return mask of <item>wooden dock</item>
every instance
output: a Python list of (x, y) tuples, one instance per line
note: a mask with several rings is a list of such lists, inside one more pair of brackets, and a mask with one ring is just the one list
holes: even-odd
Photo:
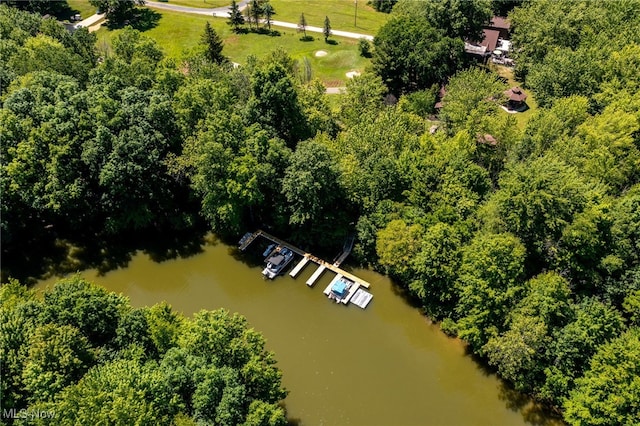
[(294, 278), (299, 274), (309, 261), (309, 257), (303, 256), (302, 260), (298, 263), (290, 273), (289, 275), (293, 278)]
[(370, 284), (366, 281), (342, 269), (320, 259), (312, 259), (312, 261), (321, 265), (335, 273), (343, 276), (356, 283), (358, 283), (365, 288), (369, 288)]
[(353, 283), (350, 288), (349, 291), (345, 297), (341, 301), (344, 305), (348, 304), (351, 299), (358, 289), (359, 289), (360, 285), (359, 283)]
[(262, 230), (258, 230), (252, 234), (247, 234), (240, 240), (239, 247), (240, 250), (243, 251), (257, 238), (261, 236), (281, 246), (285, 246), (290, 249), (295, 253), (301, 256), (305, 256), (307, 253), (304, 251), (274, 236)]
[(321, 265), (320, 265), (310, 278), (306, 281), (306, 284), (310, 287), (314, 285), (316, 281), (322, 274), (325, 270), (327, 266)]
[(373, 296), (361, 288), (369, 288), (370, 284), (366, 281), (340, 268), (339, 266), (349, 253), (353, 246), (353, 237), (346, 242), (342, 252), (333, 264), (325, 261), (290, 244), (262, 230), (258, 230), (252, 234), (248, 233), (243, 236), (239, 243), (239, 249), (244, 250), (257, 238), (261, 236), (281, 246), (286, 247), (302, 257), (301, 261), (296, 265), (289, 275), (294, 278), (299, 274), (309, 262), (317, 264), (318, 268), (306, 282), (307, 286), (313, 286), (326, 269), (333, 272), (337, 275), (323, 292), (327, 295), (330, 293), (332, 285), (338, 280), (343, 277), (348, 279), (354, 283), (351, 287), (346, 297), (340, 301), (346, 305), (351, 301), (355, 304), (364, 309), (367, 305)]

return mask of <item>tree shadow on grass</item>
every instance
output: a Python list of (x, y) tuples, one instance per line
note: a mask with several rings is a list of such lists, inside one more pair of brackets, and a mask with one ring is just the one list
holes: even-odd
[(302, 37), (298, 40), (305, 42), (310, 42), (315, 40), (313, 36), (309, 35), (307, 35)]
[(80, 14), (80, 11), (69, 6), (66, 1), (64, 2), (51, 2), (52, 5), (55, 5), (55, 7), (50, 14), (54, 16), (57, 20), (62, 21), (72, 21), (72, 17), (77, 14)]
[(148, 8), (137, 8), (129, 19), (125, 19), (117, 21), (108, 20), (105, 25), (111, 30), (120, 29), (129, 26), (132, 28), (142, 32), (155, 28), (158, 24), (162, 16), (160, 13)]
[(337, 40), (329, 39), (325, 40), (326, 44), (333, 45), (337, 45), (339, 44)]

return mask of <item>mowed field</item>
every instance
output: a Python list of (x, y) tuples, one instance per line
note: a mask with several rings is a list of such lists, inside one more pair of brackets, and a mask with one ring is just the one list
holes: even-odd
[[(298, 23), (303, 12), (308, 25), (322, 27), (324, 22), (325, 16), (329, 17), (331, 24), (334, 29), (375, 35), (377, 31), (389, 18), (388, 14), (377, 12), (368, 4), (367, 0), (319, 0), (269, 0), (276, 13), (272, 19), (288, 22)], [(201, 8), (210, 8), (230, 6), (231, 0), (167, 0), (166, 4), (171, 4)]]
[[(167, 55), (178, 60), (184, 56), (184, 52), (194, 48), (199, 44), (206, 22), (210, 23), (224, 41), (223, 54), (235, 62), (243, 64), (249, 55), (261, 57), (281, 46), (295, 59), (307, 58), (311, 64), (313, 76), (318, 78), (328, 86), (343, 86), (346, 81), (346, 73), (354, 70), (363, 71), (371, 60), (359, 56), (357, 46), (358, 40), (334, 37), (336, 44), (326, 44), (321, 33), (309, 33), (315, 40), (306, 42), (300, 41), (300, 34), (294, 29), (276, 28), (281, 32), (279, 36), (249, 33), (245, 34), (235, 34), (227, 23), (226, 19), (166, 11), (155, 10), (160, 16), (157, 26), (143, 33), (157, 41)], [(98, 46), (105, 46), (120, 30), (110, 30), (104, 27), (98, 31)], [(315, 53), (320, 50), (326, 51), (328, 55), (316, 58)]]
[(80, 14), (83, 20), (91, 16), (96, 13), (96, 8), (90, 4), (88, 0), (67, 0), (67, 3), (72, 10), (76, 13)]
[[(272, 0), (270, 1), (276, 12), (273, 19), (288, 22), (298, 23), (303, 12), (309, 26), (323, 27), (325, 17), (329, 16), (332, 29), (375, 35), (378, 30), (389, 18), (388, 14), (378, 12), (368, 5), (366, 0), (311, 0)], [(357, 5), (357, 17), (356, 14), (356, 3)]]

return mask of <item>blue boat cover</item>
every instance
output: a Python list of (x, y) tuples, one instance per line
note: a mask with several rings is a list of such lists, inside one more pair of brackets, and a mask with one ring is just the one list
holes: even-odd
[(342, 296), (346, 293), (346, 289), (347, 285), (344, 281), (340, 280), (339, 281), (335, 283), (332, 287), (332, 292), (340, 296)]

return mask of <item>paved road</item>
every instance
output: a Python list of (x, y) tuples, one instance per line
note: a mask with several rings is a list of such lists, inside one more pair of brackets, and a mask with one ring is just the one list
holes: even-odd
[[(154, 8), (194, 14), (222, 17), (228, 17), (230, 7), (228, 6), (216, 8), (198, 8), (175, 5), (164, 2), (146, 1), (145, 4), (150, 7)], [(238, 7), (242, 10), (248, 4), (249, 0), (244, 0), (237, 3)]]
[[(146, 1), (146, 5), (152, 8), (154, 8), (179, 12), (203, 15), (227, 18), (229, 15), (229, 7), (212, 8), (206, 9), (175, 5), (163, 2)], [(363, 38), (372, 41), (374, 37), (372, 35), (336, 30), (332, 30), (332, 34), (335, 36), (358, 39)], [(289, 28), (297, 30), (298, 25), (293, 23), (278, 21), (272, 21), (272, 25), (275, 26)], [(307, 26), (305, 31), (318, 33), (322, 33), (323, 29), (319, 27)], [(248, 0), (244, 0), (238, 3), (239, 8), (242, 9), (247, 5)]]

